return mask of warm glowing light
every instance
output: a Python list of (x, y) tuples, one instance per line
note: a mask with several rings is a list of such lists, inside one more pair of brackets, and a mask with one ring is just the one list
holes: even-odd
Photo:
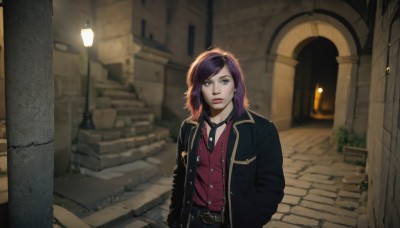
[(317, 92), (318, 90), (318, 93), (322, 93), (323, 92), (323, 88), (319, 87), (321, 88), (318, 88)]
[(93, 43), (94, 36), (94, 32), (93, 32), (92, 28), (84, 28), (82, 29), (81, 30), (81, 34), (83, 42), (85, 47), (91, 47)]

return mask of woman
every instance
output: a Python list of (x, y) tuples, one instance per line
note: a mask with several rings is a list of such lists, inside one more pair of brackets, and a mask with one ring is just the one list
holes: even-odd
[(260, 228), (271, 219), (283, 197), (284, 179), (282, 168), (282, 153), (278, 134), (274, 124), (265, 118), (248, 110), (248, 103), (242, 71), (238, 62), (232, 54), (218, 48), (201, 53), (192, 64), (187, 74), (187, 107), (192, 115), (186, 120), (182, 124), (178, 141), (178, 150), (173, 179), (173, 185), (168, 225), (172, 227), (203, 227)]

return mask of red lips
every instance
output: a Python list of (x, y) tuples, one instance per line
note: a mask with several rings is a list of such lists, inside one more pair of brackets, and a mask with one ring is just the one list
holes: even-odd
[(215, 98), (217, 99), (212, 99), (212, 103), (215, 104), (217, 104), (222, 103), (223, 99)]

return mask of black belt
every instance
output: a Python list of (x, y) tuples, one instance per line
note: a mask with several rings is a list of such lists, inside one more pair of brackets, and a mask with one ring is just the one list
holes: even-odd
[(191, 218), (192, 220), (199, 219), (204, 223), (207, 224), (222, 223), (223, 219), (223, 217), (221, 213), (211, 212), (207, 210), (204, 208), (193, 207), (191, 213)]

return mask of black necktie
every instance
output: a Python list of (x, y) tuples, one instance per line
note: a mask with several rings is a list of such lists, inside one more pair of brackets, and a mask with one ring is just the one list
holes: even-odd
[(214, 148), (215, 140), (215, 136), (217, 128), (228, 122), (232, 116), (233, 112), (233, 109), (232, 111), (225, 120), (217, 124), (214, 123), (210, 121), (209, 115), (206, 114), (206, 118), (205, 119), (209, 125), (211, 129), (210, 130), (209, 136), (208, 138), (207, 147), (210, 152), (213, 152)]

